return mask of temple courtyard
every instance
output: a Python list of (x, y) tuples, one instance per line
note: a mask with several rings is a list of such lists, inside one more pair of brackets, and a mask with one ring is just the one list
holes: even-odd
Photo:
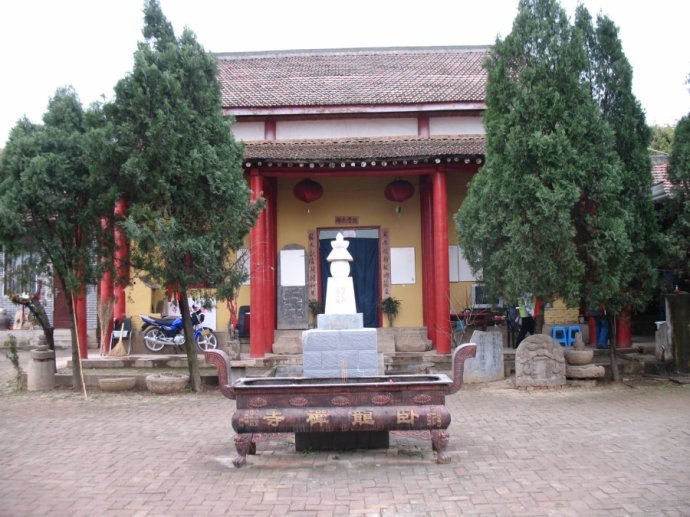
[[(392, 433), (389, 450), (317, 452), (295, 452), (293, 435), (283, 434), (259, 440), (256, 455), (250, 455), (246, 466), (237, 470), (231, 463), (235, 455), (230, 420), (235, 404), (215, 389), (202, 394), (156, 395), (144, 391), (119, 394), (90, 392), (88, 398), (64, 388), (45, 393), (13, 393), (4, 388), (0, 402), (0, 516), (48, 515), (223, 515), (246, 516), (275, 515), (323, 516), (512, 515), (538, 516), (563, 515), (690, 515), (690, 386), (639, 377), (625, 379), (623, 384), (579, 384), (548, 390), (515, 389), (513, 379), (464, 387), (445, 400), (452, 414), (449, 446), (450, 464), (436, 465), (428, 436), (410, 433)], [(11, 373), (2, 357), (3, 383)]]

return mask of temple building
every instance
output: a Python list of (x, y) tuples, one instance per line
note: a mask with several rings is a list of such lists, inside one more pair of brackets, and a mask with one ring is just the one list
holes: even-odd
[[(401, 302), (394, 326), (423, 328), (438, 353), (451, 352), (451, 314), (480, 301), (481, 287), (473, 277), (458, 248), (453, 217), (466, 194), (468, 182), (484, 163), (484, 129), (482, 121), (487, 74), (482, 65), (489, 47), (428, 47), (285, 51), (218, 54), (223, 111), (235, 119), (231, 131), (245, 146), (244, 169), (254, 198), (263, 197), (267, 205), (246, 244), (251, 281), (240, 290), (237, 306), (250, 306), (250, 353), (254, 358), (272, 352), (277, 330), (307, 328), (310, 322), (309, 302), (324, 301), (327, 270), (325, 259), (338, 231), (349, 241), (358, 312), (362, 312), (365, 328), (389, 326), (381, 310), (382, 299), (393, 297)], [(219, 303), (216, 330), (225, 330), (228, 313)]]

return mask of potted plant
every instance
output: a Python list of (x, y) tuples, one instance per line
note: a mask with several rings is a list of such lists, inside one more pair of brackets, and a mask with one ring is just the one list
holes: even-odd
[(400, 306), (401, 301), (394, 297), (390, 296), (381, 301), (381, 307), (383, 312), (386, 316), (388, 320), (390, 328), (393, 327), (393, 321), (398, 314)]
[(323, 313), (324, 309), (323, 302), (317, 299), (313, 299), (308, 301), (308, 306), (313, 319), (313, 326), (316, 327), (317, 319), (317, 315)]

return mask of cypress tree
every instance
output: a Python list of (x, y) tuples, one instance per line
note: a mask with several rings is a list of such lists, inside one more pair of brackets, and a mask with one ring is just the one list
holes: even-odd
[(690, 279), (690, 114), (681, 119), (677, 124), (669, 164), (669, 179), (672, 184), (671, 194), (667, 208), (667, 218), (671, 223), (665, 239), (665, 246), (667, 250), (670, 264), (677, 275), (686, 279)]
[(625, 201), (626, 229), (631, 245), (621, 279), (621, 290), (616, 297), (612, 292), (609, 307), (643, 309), (655, 291), (657, 280), (655, 261), (659, 247), (659, 230), (650, 193), (652, 184), (651, 163), (648, 151), (651, 135), (643, 110), (632, 92), (632, 69), (623, 51), (617, 28), (611, 19), (599, 14), (595, 29), (592, 25), (591, 16), (585, 7), (581, 5), (576, 10), (575, 27), (583, 41), (588, 57), (588, 64), (584, 76), (586, 82), (604, 120), (608, 123), (614, 134), (614, 149), (622, 164), (621, 185), (621, 196)]
[(588, 63), (581, 40), (574, 32), (564, 11), (556, 0), (521, 0), (511, 33), (503, 40), (497, 41), (485, 65), (488, 71), (485, 120), (486, 134), (486, 164), (470, 183), (467, 196), (455, 218), (461, 247), (475, 272), (480, 270), (491, 292), (514, 302), (526, 291), (549, 301), (560, 297), (573, 306), (579, 303), (597, 304), (608, 301), (611, 292), (620, 291), (625, 259), (630, 248), (620, 194), (621, 166), (614, 150), (614, 135), (602, 118), (583, 79)]
[(261, 203), (250, 205), (248, 185), (243, 178), (242, 147), (232, 139), (229, 121), (223, 118), (216, 59), (198, 43), (194, 34), (187, 28), (178, 39), (156, 0), (146, 0), (145, 5), (144, 42), (140, 43), (134, 57), (134, 70), (115, 85), (116, 101), (105, 108), (113, 136), (111, 154), (120, 160), (117, 179), (120, 190), (130, 201), (129, 217), (123, 224), (129, 238), (135, 242), (130, 257), (133, 266), (146, 272), (163, 286), (172, 286), (180, 293), (181, 313), (185, 323), (186, 347), (192, 390), (200, 390), (200, 379), (187, 300), (189, 289), (200, 286), (213, 290), (213, 296), (222, 299), (232, 296), (243, 280), (243, 274), (230, 259), (233, 251), (242, 246), (243, 239), (256, 220)]

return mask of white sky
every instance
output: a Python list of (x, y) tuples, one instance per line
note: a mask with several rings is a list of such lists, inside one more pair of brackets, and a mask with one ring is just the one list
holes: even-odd
[[(518, 0), (343, 0), (161, 0), (162, 9), (179, 34), (186, 25), (195, 32), (200, 43), (211, 52), (358, 47), (461, 45), (493, 44), (496, 36), (509, 34), (517, 9)], [(137, 41), (142, 40), (143, 0), (4, 0), (0, 5), (0, 62), (3, 72), (0, 82), (0, 147), (4, 146), (10, 131), (22, 114), (39, 123), (49, 100), (59, 86), (73, 85), (85, 106), (104, 96), (111, 99), (114, 84), (130, 70)], [(686, 0), (656, 0), (652, 2), (628, 0), (583, 0), (594, 18), (599, 11), (610, 16), (619, 28), (624, 50), (634, 69), (634, 91), (646, 112), (648, 123), (673, 125), (690, 111), (690, 95), (685, 81), (690, 73), (690, 31), (687, 26), (690, 15), (690, 3)], [(578, 0), (560, 0), (571, 19)]]

